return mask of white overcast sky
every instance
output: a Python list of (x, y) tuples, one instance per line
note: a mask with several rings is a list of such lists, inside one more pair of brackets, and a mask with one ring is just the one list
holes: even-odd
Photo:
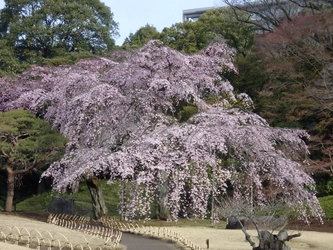
[[(114, 19), (119, 25), (119, 30), (120, 36), (116, 41), (117, 45), (121, 45), (126, 37), (131, 33), (135, 33), (140, 28), (148, 24), (155, 26), (159, 32), (165, 27), (170, 27), (171, 25), (182, 21), (182, 16), (183, 10), (207, 7), (215, 7), (223, 5), (221, 0), (101, 0), (106, 5), (111, 8), (111, 11), (114, 15)], [(0, 0), (0, 9), (4, 8), (4, 1)]]

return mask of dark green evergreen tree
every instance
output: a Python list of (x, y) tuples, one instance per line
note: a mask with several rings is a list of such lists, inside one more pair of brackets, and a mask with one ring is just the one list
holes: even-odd
[(48, 123), (29, 112), (24, 110), (15, 110), (12, 111), (0, 113), (0, 169), (4, 169), (7, 173), (7, 195), (5, 207), (5, 211), (12, 211), (15, 183), (15, 179), (19, 176), (35, 170), (37, 170), (61, 158), (65, 151), (65, 144), (67, 143), (67, 139), (60, 134)]
[(0, 23), (0, 38), (5, 40), (8, 45), (14, 47), (15, 55), (20, 61), (25, 61), (31, 63), (41, 63), (41, 58), (53, 58), (68, 52), (87, 52), (95, 54), (100, 54), (113, 48), (115, 44), (113, 37), (117, 35), (118, 24), (113, 20), (113, 15), (109, 8), (99, 0), (5, 0), (5, 8), (1, 10)]

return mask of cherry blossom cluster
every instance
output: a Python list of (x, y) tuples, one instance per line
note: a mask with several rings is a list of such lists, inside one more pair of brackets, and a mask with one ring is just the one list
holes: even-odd
[[(284, 199), (285, 204), (297, 208), (305, 216), (307, 208), (311, 216), (322, 217), (322, 212), (315, 196), (314, 182), (305, 172), (301, 163), (308, 153), (304, 139), (309, 136), (302, 130), (273, 128), (262, 118), (250, 111), (253, 106), (252, 100), (245, 94), (234, 95), (232, 84), (223, 76), (228, 71), (237, 71), (233, 63), (234, 52), (224, 44), (215, 44), (195, 55), (185, 55), (169, 48), (159, 41), (151, 41), (139, 50), (103, 58), (81, 61), (71, 66), (51, 67), (33, 67), (30, 71), (16, 77), (0, 79), (0, 111), (18, 108), (28, 109), (52, 123), (60, 132), (71, 140), (68, 146), (68, 152), (60, 161), (53, 163), (43, 176), (52, 177), (54, 190), (60, 191), (76, 187), (80, 180), (93, 175), (108, 176), (110, 182), (120, 179), (127, 183), (125, 199), (120, 208), (122, 215), (130, 217), (141, 216), (149, 216), (151, 204), (155, 202), (156, 192), (163, 186), (167, 187), (167, 195), (159, 201), (170, 209), (171, 219), (176, 220), (179, 214), (201, 217), (207, 215), (207, 208), (210, 197), (226, 195), (228, 188), (232, 187), (234, 198), (249, 200), (254, 192), (256, 203), (264, 205), (268, 198)], [(199, 111), (184, 122), (180, 122), (175, 115), (175, 105), (181, 102), (197, 106)], [(216, 96), (218, 101), (212, 104), (207, 101), (210, 96)], [(264, 180), (270, 182), (271, 192), (263, 185)], [(249, 185), (253, 193), (249, 193)]]

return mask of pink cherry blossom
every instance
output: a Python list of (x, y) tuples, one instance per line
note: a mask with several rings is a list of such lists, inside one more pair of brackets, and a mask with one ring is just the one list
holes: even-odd
[[(233, 63), (234, 52), (224, 44), (215, 44), (196, 55), (185, 55), (169, 48), (159, 41), (151, 41), (139, 50), (130, 52), (117, 52), (109, 58), (100, 58), (81, 61), (71, 66), (51, 67), (36, 67), (14, 78), (0, 78), (0, 111), (18, 108), (28, 109), (52, 123), (60, 132), (71, 140), (68, 146), (68, 152), (60, 161), (53, 163), (43, 175), (52, 177), (54, 189), (58, 191), (76, 187), (79, 181), (92, 175), (108, 176), (110, 182), (121, 179), (127, 183), (126, 198), (119, 211), (125, 216), (150, 216), (150, 206), (154, 201), (155, 193), (161, 184), (167, 184), (168, 194), (163, 202), (170, 208), (172, 219), (176, 220), (180, 211), (185, 215), (191, 210), (191, 216), (202, 217), (206, 216), (209, 197), (226, 195), (228, 185), (232, 185), (234, 199), (249, 199), (251, 185), (257, 204), (263, 204), (274, 196), (289, 206), (298, 209), (301, 214), (322, 217), (322, 211), (315, 196), (314, 182), (310, 176), (305, 173), (302, 163), (309, 152), (304, 140), (309, 136), (304, 130), (271, 128), (265, 120), (251, 111), (254, 102), (244, 93), (235, 95), (231, 83), (223, 76), (228, 71), (237, 71)], [(177, 106), (183, 103), (197, 106), (198, 112), (184, 122), (180, 122), (175, 115)], [(263, 185), (263, 181), (269, 181), (272, 189), (269, 193)], [(215, 97), (215, 102), (208, 101), (211, 96)]]

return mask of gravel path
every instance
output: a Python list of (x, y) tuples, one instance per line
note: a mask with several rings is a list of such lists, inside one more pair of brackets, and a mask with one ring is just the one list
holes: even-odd
[(152, 239), (136, 235), (125, 233), (124, 233), (122, 237), (122, 239), (121, 244), (125, 246), (125, 249), (130, 250), (173, 250), (177, 249), (175, 245), (175, 244), (168, 243), (161, 240), (156, 239)]

